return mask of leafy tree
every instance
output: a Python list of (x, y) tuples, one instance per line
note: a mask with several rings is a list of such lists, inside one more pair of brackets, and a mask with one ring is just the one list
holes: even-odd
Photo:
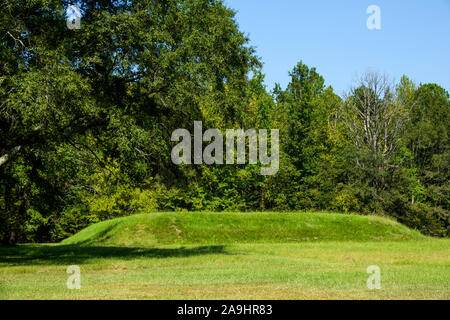
[[(143, 0), (123, 1), (82, 1), (78, 3), (83, 12), (81, 30), (70, 30), (66, 28), (64, 12), (67, 3), (55, 0), (38, 0), (3, 2), (0, 17), (0, 32), (4, 37), (0, 45), (1, 64), (0, 69), (0, 162), (4, 227), (2, 234), (3, 241), (14, 243), (25, 238), (21, 227), (29, 217), (28, 211), (33, 210), (47, 217), (64, 207), (71, 188), (82, 187), (90, 174), (108, 169), (110, 159), (116, 159), (121, 169), (120, 181), (136, 184), (151, 176), (165, 176), (164, 181), (168, 183), (178, 175), (170, 161), (170, 133), (176, 128), (192, 125), (193, 120), (202, 120), (201, 103), (206, 101), (222, 112), (224, 119), (236, 119), (243, 107), (248, 72), (257, 62), (250, 47), (234, 21), (234, 13), (223, 5), (221, 1), (147, 1)], [(71, 173), (62, 174), (60, 167), (69, 164)], [(70, 156), (64, 159), (53, 158), (57, 151)], [(42, 197), (38, 203), (32, 199), (35, 190)]]
[[(0, 9), (0, 243), (12, 244), (28, 241), (58, 241), (95, 222), (135, 213), (162, 210), (332, 210), (391, 216), (411, 227), (435, 236), (448, 236), (450, 223), (449, 146), (450, 101), (448, 93), (436, 84), (416, 85), (404, 76), (396, 86), (377, 73), (367, 73), (346, 97), (339, 97), (316, 70), (300, 62), (293, 68), (289, 85), (283, 90), (278, 84), (272, 92), (267, 92), (260, 64), (246, 38), (239, 30), (232, 11), (219, 0), (184, 0), (76, 1), (82, 12), (81, 29), (68, 30), (65, 13), (69, 2), (57, 0), (18, 0), (1, 2)], [(192, 130), (194, 120), (202, 120), (205, 128), (280, 129), (280, 169), (275, 176), (260, 176), (260, 165), (175, 166), (170, 160), (171, 134), (177, 128)]]

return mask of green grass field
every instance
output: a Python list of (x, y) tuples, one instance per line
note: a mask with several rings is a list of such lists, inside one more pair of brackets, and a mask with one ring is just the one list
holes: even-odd
[[(58, 245), (24, 245), (14, 248), (0, 248), (0, 299), (450, 299), (450, 240), (428, 238), (391, 220), (377, 217), (318, 213), (155, 213), (124, 218), (103, 222), (89, 227)], [(66, 286), (68, 275), (65, 270), (71, 265), (79, 265), (81, 270), (81, 290), (69, 290)], [(368, 276), (366, 268), (374, 264), (381, 268), (381, 290), (369, 290), (366, 285)]]

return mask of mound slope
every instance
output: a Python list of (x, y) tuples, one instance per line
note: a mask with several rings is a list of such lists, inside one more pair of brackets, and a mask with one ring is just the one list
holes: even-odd
[(163, 244), (216, 244), (272, 242), (277, 243), (312, 241), (397, 241), (426, 239), (419, 232), (410, 229), (394, 221), (381, 217), (326, 213), (148, 213), (115, 219), (98, 223), (90, 226), (62, 242), (62, 244), (132, 246), (145, 246)]

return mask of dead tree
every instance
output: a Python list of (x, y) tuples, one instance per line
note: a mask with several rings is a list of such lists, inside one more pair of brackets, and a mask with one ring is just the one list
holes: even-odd
[(367, 71), (360, 79), (356, 87), (352, 88), (346, 96), (343, 111), (343, 116), (344, 122), (349, 131), (349, 135), (359, 155), (366, 155), (366, 157), (357, 157), (357, 165), (363, 169), (373, 169), (376, 173), (373, 178), (373, 183), (377, 191), (384, 188), (384, 179), (383, 175), (387, 168), (395, 168), (391, 161), (397, 150), (399, 136), (406, 121), (406, 115), (404, 107), (398, 98), (395, 88), (386, 76), (378, 73)]

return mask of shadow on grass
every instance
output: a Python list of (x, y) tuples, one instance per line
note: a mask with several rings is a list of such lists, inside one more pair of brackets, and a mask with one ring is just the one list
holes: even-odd
[(230, 254), (225, 251), (225, 246), (220, 245), (210, 246), (185, 247), (175, 248), (150, 248), (128, 247), (93, 246), (61, 245), (56, 246), (48, 245), (25, 245), (16, 247), (0, 247), (0, 264), (5, 264), (10, 266), (31, 265), (57, 265), (80, 264), (86, 263), (90, 260), (114, 258), (124, 260), (130, 260), (140, 258), (155, 258), (186, 257), (213, 254)]

